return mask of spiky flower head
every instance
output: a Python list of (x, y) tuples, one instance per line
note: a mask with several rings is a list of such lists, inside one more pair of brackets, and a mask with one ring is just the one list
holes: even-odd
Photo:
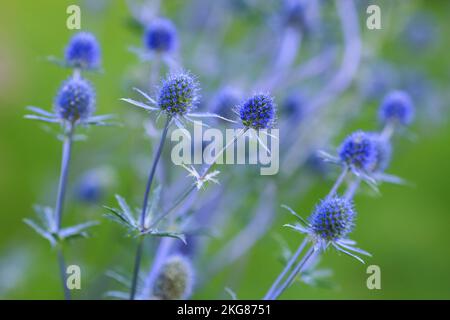
[(144, 35), (144, 44), (146, 48), (153, 51), (168, 53), (176, 49), (177, 44), (177, 32), (175, 27), (173, 23), (169, 20), (162, 18), (158, 18), (150, 23), (146, 29)]
[(386, 170), (390, 164), (392, 152), (392, 147), (390, 141), (382, 138), (378, 133), (372, 133), (368, 135), (374, 142), (376, 149), (376, 156), (375, 160), (372, 165), (371, 172), (382, 172)]
[(59, 89), (54, 101), (54, 106), (55, 112), (60, 118), (73, 123), (79, 120), (82, 121), (90, 117), (95, 110), (95, 91), (91, 84), (86, 80), (80, 77), (71, 77), (64, 82)]
[(376, 161), (377, 153), (376, 143), (374, 141), (366, 132), (358, 131), (348, 136), (341, 145), (339, 151), (339, 157), (341, 161), (349, 166), (350, 168), (355, 169), (369, 171), (372, 167), (375, 161)]
[(256, 94), (243, 103), (238, 107), (238, 113), (243, 125), (247, 128), (252, 128), (256, 130), (261, 129), (266, 129), (271, 128), (275, 120), (276, 112), (276, 107), (272, 97), (266, 94)]
[(71, 38), (65, 50), (65, 57), (66, 63), (70, 66), (75, 68), (90, 69), (94, 69), (99, 67), (101, 58), (100, 47), (98, 42), (96, 38), (93, 34), (86, 32), (78, 32)]
[(384, 124), (390, 122), (396, 123), (404, 125), (409, 125), (413, 121), (414, 117), (414, 106), (411, 97), (406, 92), (402, 91), (393, 91), (386, 96), (382, 102), (379, 111), (379, 117), (380, 121)]
[(157, 298), (165, 300), (175, 300), (186, 299), (191, 293), (193, 285), (193, 270), (190, 262), (186, 257), (179, 255), (173, 255), (168, 258), (164, 265), (163, 265), (156, 281), (153, 293)]
[(165, 79), (163, 80), (158, 97), (158, 107), (169, 115), (184, 115), (190, 112), (196, 108), (198, 103), (198, 92), (199, 90), (198, 85), (194, 77), (187, 73), (182, 73), (174, 75), (170, 75)]
[(316, 207), (313, 213), (309, 218), (309, 222), (312, 234), (316, 238), (327, 242), (332, 241), (337, 241), (344, 238), (352, 231), (356, 214), (353, 208), (352, 202), (340, 197), (333, 197), (321, 201)]

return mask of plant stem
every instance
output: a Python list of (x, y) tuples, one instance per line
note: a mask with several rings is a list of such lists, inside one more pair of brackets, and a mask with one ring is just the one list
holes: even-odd
[(65, 300), (71, 300), (71, 295), (69, 289), (67, 288), (66, 277), (66, 266), (63, 254), (62, 246), (58, 244), (57, 251), (58, 263), (59, 267), (60, 275), (63, 287), (63, 289)]
[(139, 272), (142, 255), (143, 247), (143, 241), (144, 237), (140, 235), (138, 242), (138, 244), (136, 252), (134, 266), (133, 275), (130, 293), (130, 300), (134, 300), (136, 292), (138, 277), (139, 279)]
[(61, 227), (62, 214), (66, 190), (67, 180), (72, 147), (73, 140), (74, 124), (70, 124), (65, 134), (63, 146), (60, 176), (55, 209), (55, 217), (56, 221), (55, 226), (56, 230), (52, 230), (56, 232), (56, 233), (60, 231)]
[(164, 144), (168, 131), (169, 126), (171, 119), (169, 115), (166, 120), (160, 142), (154, 158), (147, 183), (145, 192), (144, 197), (140, 219), (140, 226), (143, 231), (145, 228), (145, 222), (146, 214), (148, 203), (148, 199), (152, 184), (158, 163), (163, 150)]
[[(147, 183), (142, 207), (142, 211), (140, 217), (140, 227), (143, 232), (145, 229), (145, 222), (149, 196), (152, 184), (158, 163), (161, 156), (164, 145), (168, 131), (169, 125), (171, 121), (171, 117), (169, 115), (166, 120), (160, 142), (154, 158)], [(136, 292), (136, 288), (139, 274), (141, 260), (142, 256), (143, 239), (144, 235), (139, 237), (138, 246), (136, 252), (134, 269), (133, 271), (132, 286), (130, 292), (130, 300), (134, 300)]]
[(304, 266), (308, 263), (309, 259), (315, 255), (312, 254), (316, 251), (312, 245), (305, 255), (292, 272), (287, 279), (280, 287), (269, 299), (274, 300), (278, 298), (287, 288), (293, 281), (298, 274), (298, 273), (302, 271)]
[(340, 186), (343, 182), (348, 172), (348, 168), (346, 165), (343, 169), (342, 173), (339, 176), (332, 188), (327, 196), (327, 198), (329, 198), (336, 194), (337, 191)]
[(308, 241), (307, 237), (305, 239), (299, 246), (297, 250), (294, 254), (290, 259), (285, 267), (281, 273), (280, 273), (271, 287), (264, 297), (263, 300), (268, 300), (274, 292), (277, 287), (282, 279), (286, 276), (287, 272), (291, 269), (293, 265), (300, 255), (301, 253), (304, 249)]

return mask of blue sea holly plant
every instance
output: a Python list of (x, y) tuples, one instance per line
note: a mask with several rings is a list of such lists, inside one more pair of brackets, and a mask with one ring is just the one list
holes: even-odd
[(54, 99), (52, 112), (33, 106), (26, 107), (33, 114), (27, 114), (25, 118), (48, 123), (59, 124), (62, 133), (58, 136), (63, 143), (61, 168), (55, 207), (41, 206), (34, 206), (39, 220), (25, 219), (25, 223), (50, 242), (51, 246), (57, 249), (60, 273), (66, 299), (70, 299), (70, 293), (66, 286), (66, 273), (63, 252), (63, 245), (68, 240), (87, 236), (89, 228), (98, 223), (94, 221), (86, 222), (73, 226), (63, 227), (62, 222), (69, 169), (72, 152), (73, 142), (79, 138), (76, 134), (77, 127), (109, 125), (107, 120), (111, 119), (111, 115), (94, 116), (96, 103), (95, 90), (91, 83), (82, 77), (80, 71), (84, 69), (96, 66), (99, 60), (99, 50), (97, 42), (92, 35), (78, 34), (73, 37), (66, 50), (66, 64), (74, 68), (74, 74), (62, 83)]

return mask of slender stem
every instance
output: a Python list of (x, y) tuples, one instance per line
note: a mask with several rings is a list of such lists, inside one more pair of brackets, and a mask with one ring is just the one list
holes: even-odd
[(344, 195), (345, 200), (349, 200), (353, 198), (360, 184), (361, 180), (361, 178), (360, 177), (356, 177), (349, 186), (346, 191)]
[(57, 194), (57, 198), (55, 208), (55, 216), (56, 222), (54, 227), (57, 228), (52, 231), (58, 232), (61, 228), (61, 223), (67, 182), (68, 173), (72, 147), (73, 140), (74, 124), (70, 124), (65, 134), (63, 146), (60, 177)]
[(144, 237), (140, 235), (138, 242), (138, 244), (136, 252), (134, 266), (133, 275), (130, 293), (130, 300), (134, 300), (136, 292), (137, 284), (139, 276), (139, 272), (142, 255), (143, 247), (143, 241)]
[[(161, 240), (157, 250), (157, 253), (149, 273), (146, 278), (144, 287), (143, 291), (145, 295), (150, 295), (152, 289), (155, 281), (159, 272), (160, 268), (163, 264), (170, 249), (173, 239), (165, 238)], [(179, 206), (192, 192), (196, 190), (195, 183), (189, 187), (175, 203), (172, 207), (157, 218), (155, 220), (151, 225), (153, 227), (160, 221)], [(201, 176), (200, 179), (204, 179), (207, 174), (216, 163), (216, 162), (226, 149), (235, 143), (247, 130), (246, 127), (240, 131), (236, 135), (233, 140), (226, 145), (221, 151), (217, 153), (211, 164), (206, 167)]]
[(62, 246), (58, 244), (57, 251), (58, 262), (62, 286), (63, 284), (63, 289), (65, 300), (71, 300), (71, 295), (66, 282), (67, 278), (66, 277), (66, 266), (63, 254)]
[(295, 262), (297, 260), (301, 253), (304, 249), (308, 241), (307, 237), (304, 240), (299, 246), (297, 250), (293, 256), (292, 256), (283, 270), (278, 276), (275, 281), (272, 285), (271, 287), (264, 297), (263, 300), (268, 300), (274, 292), (277, 287), (281, 281), (286, 275), (289, 270), (291, 269)]
[(388, 122), (382, 130), (380, 134), (381, 138), (387, 141), (388, 139), (389, 141), (394, 132), (395, 127), (395, 123), (393, 122)]
[[(140, 227), (143, 232), (145, 229), (145, 222), (149, 196), (157, 165), (161, 156), (164, 145), (165, 140), (168, 132), (169, 125), (171, 121), (171, 117), (168, 116), (162, 133), (159, 145), (154, 158), (147, 183), (142, 207), (142, 211), (140, 217)], [(132, 286), (130, 292), (130, 300), (134, 299), (136, 292), (136, 287), (138, 279), (139, 274), (142, 255), (143, 240), (143, 236), (141, 236), (138, 242), (138, 246), (136, 251), (135, 262), (132, 281)]]
[(343, 170), (338, 178), (327, 196), (327, 198), (329, 198), (336, 194), (337, 191), (340, 186), (343, 182), (348, 172), (348, 168), (346, 165), (343, 169)]
[(302, 271), (304, 266), (308, 263), (309, 259), (315, 255), (312, 254), (316, 251), (312, 245), (305, 255), (292, 272), (287, 279), (280, 287), (269, 299), (274, 300), (278, 298), (287, 288), (293, 281), (298, 274), (298, 273)]
[(171, 119), (169, 115), (166, 121), (160, 141), (156, 154), (154, 158), (147, 183), (143, 201), (142, 210), (140, 218), (140, 226), (143, 231), (145, 228), (145, 222), (146, 214), (148, 203), (148, 199), (152, 184), (156, 170), (156, 168), (163, 150), (164, 144), (168, 131), (169, 126)]

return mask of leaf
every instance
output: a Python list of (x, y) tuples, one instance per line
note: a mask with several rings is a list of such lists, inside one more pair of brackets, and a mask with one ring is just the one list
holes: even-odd
[(151, 201), (148, 202), (150, 202), (150, 206), (148, 206), (148, 209), (146, 213), (146, 217), (145, 226), (146, 228), (150, 227), (152, 218), (153, 218), (158, 207), (161, 191), (161, 185), (158, 185), (152, 193)]
[(32, 220), (30, 219), (24, 219), (23, 221), (29, 226), (36, 232), (43, 237), (49, 241), (52, 246), (54, 246), (57, 244), (57, 240), (54, 236), (54, 235), (47, 231), (42, 228)]
[(68, 239), (78, 237), (85, 237), (89, 236), (86, 230), (87, 229), (100, 223), (96, 221), (92, 221), (84, 223), (62, 229), (59, 233), (60, 238), (63, 239)]
[(107, 218), (108, 218), (113, 221), (118, 223), (127, 228), (136, 229), (134, 225), (129, 222), (127, 217), (123, 215), (124, 214), (117, 209), (105, 206), (102, 206), (110, 212), (103, 215)]
[(123, 285), (128, 288), (131, 287), (131, 279), (115, 271), (111, 270), (110, 270), (106, 272), (106, 274), (107, 276), (115, 280), (119, 283)]
[(150, 230), (143, 232), (139, 233), (142, 235), (147, 235), (159, 237), (168, 237), (175, 238), (180, 240), (186, 245), (187, 245), (186, 238), (184, 234), (183, 233), (171, 232), (157, 231), (153, 229), (154, 230)]
[(124, 300), (128, 300), (130, 296), (131, 295), (127, 292), (121, 291), (107, 291), (105, 294), (106, 297), (114, 298)]
[(135, 227), (137, 226), (137, 224), (133, 214), (133, 212), (128, 205), (125, 199), (119, 195), (115, 195), (116, 200), (117, 200), (120, 207), (121, 207), (123, 216), (125, 216), (129, 223), (131, 225)]

